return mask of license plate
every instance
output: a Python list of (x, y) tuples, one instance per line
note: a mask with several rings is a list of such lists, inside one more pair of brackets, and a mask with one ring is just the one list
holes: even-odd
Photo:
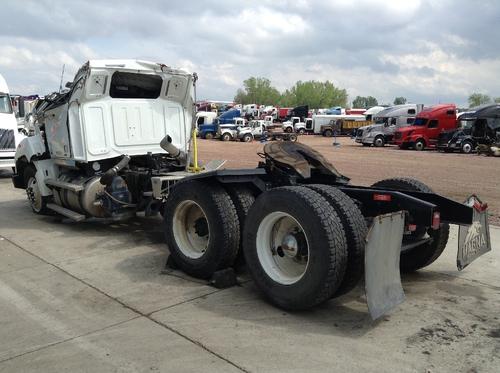
[(457, 260), (457, 266), (458, 270), (462, 270), (473, 261), (482, 255), (491, 250), (490, 231), (489, 233), (488, 215), (486, 205), (481, 202), (477, 196), (473, 195), (466, 200), (465, 204), (473, 208), (473, 223), (469, 226), (460, 226), (459, 233)]

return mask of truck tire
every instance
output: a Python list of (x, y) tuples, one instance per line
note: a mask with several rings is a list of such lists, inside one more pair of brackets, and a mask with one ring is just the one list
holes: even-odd
[(36, 178), (36, 169), (32, 164), (26, 166), (23, 173), (24, 183), (26, 187), (26, 192), (27, 196), (30, 206), (34, 213), (41, 215), (45, 215), (49, 213), (49, 209), (47, 208), (47, 204), (50, 197), (42, 196), (38, 186), (38, 182)]
[(331, 129), (327, 129), (323, 132), (323, 136), (326, 137), (332, 137), (333, 135), (333, 131)]
[[(241, 185), (229, 185), (226, 189), (230, 196), (233, 203), (235, 207), (238, 218), (240, 229), (242, 232), (245, 222), (249, 210), (255, 201), (255, 197), (253, 191), (249, 188), (245, 186)], [(243, 251), (243, 234), (241, 234), (240, 244), (236, 258), (234, 264), (236, 268), (241, 267), (245, 263)]]
[(210, 278), (214, 272), (231, 266), (236, 257), (240, 240), (240, 229), (236, 209), (229, 195), (220, 185), (196, 180), (188, 180), (177, 184), (172, 190), (165, 203), (164, 214), (164, 226), (166, 242), (169, 248), (170, 254), (177, 266), (190, 275), (200, 278)]
[(246, 134), (242, 137), (241, 141), (244, 142), (252, 142), (253, 140), (253, 135), (251, 134)]
[(383, 136), (380, 135), (375, 137), (373, 144), (376, 147), (383, 147), (385, 144), (385, 140)]
[(299, 137), (295, 134), (291, 134), (288, 136), (288, 140), (292, 142), (296, 142), (298, 138)]
[(426, 145), (424, 140), (422, 139), (420, 139), (415, 142), (414, 147), (415, 150), (420, 151), (424, 150)]
[(293, 128), (291, 127), (287, 127), (286, 129), (285, 127), (285, 132), (288, 133), (289, 133), (293, 132)]
[(347, 265), (344, 277), (334, 296), (335, 297), (345, 294), (355, 288), (363, 276), (364, 271), (365, 242), (367, 234), (367, 227), (365, 219), (358, 207), (351, 198), (340, 190), (332, 186), (326, 185), (315, 184), (306, 186), (320, 194), (329, 202), (340, 218), (346, 235), (347, 247)]
[(473, 150), (473, 146), (471, 142), (469, 141), (464, 141), (462, 144), (461, 148), (461, 152), (465, 154), (470, 154)]
[[(449, 235), (449, 224), (445, 223), (441, 223), (439, 229), (435, 230), (431, 228), (420, 227), (408, 238), (413, 239), (420, 239), (427, 233), (432, 239), (432, 241), (424, 243), (411, 249), (402, 252), (400, 258), (400, 270), (404, 273), (413, 272), (429, 265), (435, 261), (440, 256), (447, 244)], [(374, 187), (412, 191), (417, 191), (429, 193), (433, 193), (432, 189), (425, 184), (417, 180), (410, 178), (393, 178), (380, 181), (372, 185)]]
[(302, 135), (306, 133), (304, 132), (306, 132), (304, 128), (300, 128), (298, 131), (298, 134)]
[(211, 132), (209, 132), (205, 134), (204, 137), (204, 138), (209, 140), (214, 138), (214, 134)]
[(223, 133), (221, 136), (221, 140), (224, 141), (231, 141), (232, 139), (232, 135), (228, 133)]
[(249, 210), (244, 229), (243, 249), (248, 269), (256, 285), (270, 302), (281, 308), (289, 310), (299, 310), (311, 308), (329, 299), (337, 290), (343, 280), (347, 264), (347, 247), (345, 233), (340, 218), (330, 204), (318, 193), (308, 188), (300, 186), (274, 188), (261, 194)]

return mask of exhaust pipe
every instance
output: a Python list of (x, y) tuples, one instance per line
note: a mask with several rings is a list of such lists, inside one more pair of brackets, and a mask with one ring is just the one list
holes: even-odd
[(170, 154), (170, 156), (179, 160), (184, 163), (185, 163), (186, 159), (186, 154), (174, 145), (172, 143), (172, 138), (168, 135), (167, 135), (161, 140), (160, 145), (160, 147)]

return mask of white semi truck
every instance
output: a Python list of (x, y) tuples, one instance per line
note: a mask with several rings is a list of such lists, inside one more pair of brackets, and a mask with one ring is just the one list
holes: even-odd
[(15, 167), (15, 155), (16, 147), (24, 136), (19, 133), (18, 129), (17, 120), (12, 105), (8, 86), (2, 75), (0, 73), (0, 168), (5, 168), (10, 169)]
[(238, 255), (243, 255), (255, 284), (273, 304), (287, 310), (307, 309), (353, 290), (364, 275), (369, 309), (375, 319), (404, 300), (399, 271), (414, 271), (429, 265), (440, 255), (447, 243), (450, 223), (462, 225), (458, 255), (461, 268), (490, 249), (486, 207), (477, 197), (472, 197), (467, 204), (458, 203), (433, 193), (427, 186), (415, 180), (404, 178), (382, 180), (371, 187), (355, 186), (318, 152), (303, 144), (286, 141), (267, 143), (260, 154), (262, 160), (255, 169), (220, 169), (221, 162), (208, 162), (203, 168), (197, 160), (194, 90), (197, 76), (156, 63), (130, 60), (88, 61), (79, 70), (66, 93), (46, 96), (43, 110), (37, 111), (35, 134), (23, 140), (16, 152), (16, 173), (13, 177), (14, 187), (25, 189), (31, 209), (37, 214), (56, 213), (76, 221), (92, 218), (126, 219), (141, 211), (150, 216), (161, 213), (171, 264), (193, 276), (213, 279), (230, 270)]
[(397, 129), (412, 125), (417, 114), (423, 110), (423, 104), (405, 104), (401, 105), (396, 105), (383, 110), (374, 115), (374, 123), (370, 125), (357, 128), (355, 141), (362, 144), (364, 146), (370, 146), (381, 147), (391, 142)]

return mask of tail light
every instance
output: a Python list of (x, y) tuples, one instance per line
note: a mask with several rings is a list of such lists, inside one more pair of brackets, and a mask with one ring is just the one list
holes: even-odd
[(373, 200), (375, 201), (379, 201), (390, 202), (392, 200), (392, 196), (389, 194), (373, 194)]
[(437, 212), (437, 211), (433, 213), (432, 222), (432, 229), (436, 230), (439, 229), (440, 225), (440, 212)]

